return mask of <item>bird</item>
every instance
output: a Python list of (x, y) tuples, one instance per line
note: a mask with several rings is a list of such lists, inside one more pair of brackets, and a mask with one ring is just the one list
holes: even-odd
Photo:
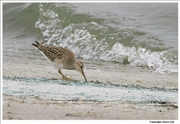
[(37, 41), (34, 42), (36, 43), (32, 43), (33, 46), (40, 51), (49, 62), (57, 69), (58, 69), (58, 73), (62, 76), (62, 78), (68, 81), (73, 80), (73, 79), (67, 77), (62, 73), (61, 69), (74, 70), (75, 70), (81, 73), (83, 76), (85, 80), (86, 83), (87, 81), (84, 71), (84, 65), (81, 61), (77, 60), (76, 61), (75, 55), (72, 51), (66, 48), (55, 46), (46, 46), (41, 44)]

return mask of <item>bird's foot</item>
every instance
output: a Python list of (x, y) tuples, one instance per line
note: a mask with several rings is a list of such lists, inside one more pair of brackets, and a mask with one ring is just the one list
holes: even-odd
[(65, 76), (61, 77), (65, 80), (69, 81), (73, 81), (73, 79), (71, 78), (69, 78)]

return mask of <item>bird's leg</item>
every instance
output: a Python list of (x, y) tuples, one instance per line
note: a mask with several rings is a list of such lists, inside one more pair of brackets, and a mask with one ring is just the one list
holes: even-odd
[(58, 73), (62, 75), (62, 78), (68, 80), (68, 78), (63, 74), (62, 73), (60, 69), (59, 68)]
[(63, 74), (62, 73), (60, 69), (58, 69), (58, 73), (61, 74), (63, 79), (68, 80), (74, 80), (72, 79), (67, 77)]

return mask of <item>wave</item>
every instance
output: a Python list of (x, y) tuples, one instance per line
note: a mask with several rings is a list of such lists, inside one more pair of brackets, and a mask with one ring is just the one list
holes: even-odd
[[(114, 62), (120, 64), (125, 64), (133, 66), (142, 67), (147, 67), (151, 69), (156, 72), (163, 73), (178, 73), (178, 50), (166, 46), (164, 42), (157, 37), (153, 35), (146, 30), (141, 30), (144, 28), (143, 25), (137, 25), (133, 27), (126, 27), (126, 22), (130, 23), (134, 21), (133, 19), (121, 16), (118, 22), (116, 18), (99, 18), (94, 16), (90, 14), (76, 12), (76, 7), (71, 4), (65, 4), (61, 3), (53, 4), (48, 3), (46, 4), (26, 4), (18, 10), (20, 15), (25, 10), (27, 14), (29, 10), (34, 10), (34, 14), (32, 19), (34, 23), (28, 26), (33, 30), (32, 26), (36, 28), (36, 33), (39, 33), (43, 39), (43, 44), (60, 46), (69, 48), (75, 53), (77, 57), (90, 60), (107, 61)], [(12, 13), (10, 12), (4, 13), (5, 14)], [(29, 22), (32, 20), (29, 18)]]

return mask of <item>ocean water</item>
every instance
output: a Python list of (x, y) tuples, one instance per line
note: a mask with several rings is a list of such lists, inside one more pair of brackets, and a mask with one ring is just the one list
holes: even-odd
[(76, 54), (77, 58), (87, 61), (110, 62), (117, 66), (119, 65), (123, 65), (139, 67), (144, 67), (159, 73), (167, 74), (178, 73), (178, 3), (3, 3), (3, 62), (10, 61), (20, 63), (23, 61), (35, 61), (39, 55), (35, 49), (30, 44), (36, 40), (46, 45), (55, 45), (69, 48)]

